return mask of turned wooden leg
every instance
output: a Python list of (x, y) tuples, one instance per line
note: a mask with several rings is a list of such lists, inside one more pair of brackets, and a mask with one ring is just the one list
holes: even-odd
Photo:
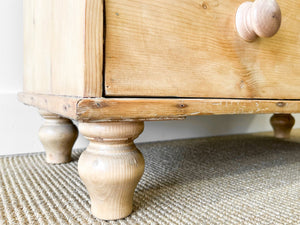
[(274, 136), (277, 138), (289, 138), (293, 125), (294, 127), (295, 121), (294, 117), (290, 114), (275, 114), (271, 117), (270, 121), (274, 131)]
[(71, 120), (61, 117), (55, 114), (40, 110), (40, 113), (44, 119), (44, 123), (39, 131), (39, 136), (40, 140), (43, 145), (46, 152), (46, 159), (47, 163), (57, 164), (62, 163), (66, 163), (71, 161), (71, 156), (72, 148), (77, 138), (78, 134), (77, 127), (73, 124)]
[(144, 171), (144, 158), (133, 142), (144, 129), (144, 122), (100, 122), (98, 123), (79, 123), (79, 130), (90, 142), (87, 148), (80, 157), (78, 165), (79, 174), (89, 193), (91, 200), (91, 211), (98, 218), (106, 220), (114, 220), (123, 218), (127, 216), (132, 212), (133, 196), (136, 187)]

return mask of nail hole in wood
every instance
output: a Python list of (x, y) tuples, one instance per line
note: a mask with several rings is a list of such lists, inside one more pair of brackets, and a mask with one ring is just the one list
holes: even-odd
[(278, 102), (276, 105), (279, 107), (285, 107), (286, 105), (286, 103), (282, 102)]
[(186, 108), (188, 106), (185, 104), (178, 104), (177, 107), (180, 108)]
[(109, 106), (108, 105), (108, 104), (104, 102), (97, 102), (96, 105), (97, 108), (101, 108)]
[(203, 2), (202, 4), (202, 8), (205, 9), (209, 8), (208, 7), (206, 2)]

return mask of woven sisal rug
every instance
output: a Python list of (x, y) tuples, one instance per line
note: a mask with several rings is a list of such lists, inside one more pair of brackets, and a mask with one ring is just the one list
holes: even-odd
[(293, 140), (287, 141), (277, 140), (271, 137), (247, 135), (233, 136), (139, 144), (138, 146), (144, 155), (146, 163), (145, 173), (136, 191), (134, 199), (134, 211), (132, 215), (125, 219), (117, 221), (101, 221), (91, 216), (89, 206), (89, 198), (86, 191), (77, 174), (77, 162), (82, 150), (74, 150), (72, 163), (62, 165), (47, 165), (44, 160), (44, 153), (4, 157), (0, 158), (0, 224), (39, 224), (155, 224), (255, 224), (300, 224), (300, 144)]

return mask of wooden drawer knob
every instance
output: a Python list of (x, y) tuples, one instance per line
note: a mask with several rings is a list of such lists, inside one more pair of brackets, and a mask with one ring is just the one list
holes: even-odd
[(279, 6), (275, 0), (257, 0), (253, 2), (245, 2), (241, 4), (237, 11), (236, 16), (236, 25), (237, 31), (242, 38), (247, 41), (254, 41), (258, 37), (271, 37), (276, 34), (280, 27), (281, 23), (281, 11)]

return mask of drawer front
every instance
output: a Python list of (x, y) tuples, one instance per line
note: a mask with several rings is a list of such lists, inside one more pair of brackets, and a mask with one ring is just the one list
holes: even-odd
[(253, 42), (247, 42), (240, 38), (235, 27), (235, 17), (237, 9), (245, 1), (237, 0), (209, 0), (205, 1), (193, 0), (106, 0), (105, 75), (105, 91), (107, 96), (167, 96), (190, 97), (237, 98), (300, 99), (300, 93), (300, 30), (300, 2), (296, 0), (278, 0), (282, 15), (282, 23), (278, 32), (273, 38), (260, 38)]

